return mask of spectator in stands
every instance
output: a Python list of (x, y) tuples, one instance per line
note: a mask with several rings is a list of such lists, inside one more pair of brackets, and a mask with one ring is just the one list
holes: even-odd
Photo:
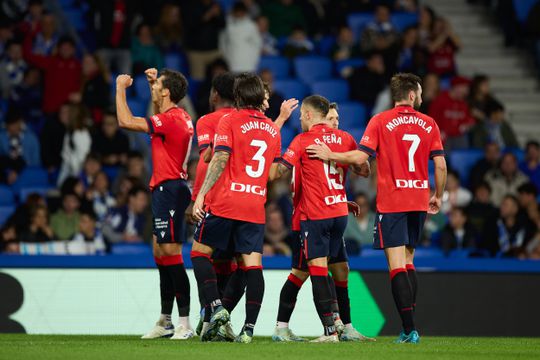
[(107, 113), (104, 118), (99, 131), (92, 136), (92, 141), (91, 152), (99, 155), (101, 159), (101, 163), (106, 166), (118, 166), (126, 163), (127, 158), (127, 154), (129, 150), (129, 141), (127, 136), (119, 129), (116, 115), (112, 113)]
[(478, 121), (483, 121), (489, 116), (487, 112), (489, 108), (493, 106), (493, 103), (499, 103), (499, 101), (495, 99), (491, 93), (490, 88), (490, 78), (486, 75), (475, 75), (471, 83), (470, 92), (468, 101), (471, 113), (474, 118)]
[(492, 171), (496, 171), (498, 169), (500, 160), (502, 155), (500, 147), (497, 143), (487, 143), (484, 147), (484, 157), (476, 162), (476, 163), (472, 168), (470, 172), (469, 183), (470, 187), (474, 189), (477, 185), (484, 181), (485, 176), (488, 172)]
[(299, 56), (306, 55), (312, 53), (315, 47), (313, 43), (308, 37), (306, 32), (302, 27), (298, 26), (299, 27), (295, 27), (287, 39), (286, 43), (282, 51), (283, 55), (289, 58), (293, 58)]
[(469, 147), (468, 133), (470, 129), (474, 124), (474, 118), (470, 115), (470, 110), (466, 101), (469, 89), (469, 80), (463, 77), (458, 76), (451, 79), (451, 88), (447, 91), (443, 92), (433, 100), (430, 106), (428, 114), (435, 119), (439, 126), (442, 138), (446, 149), (460, 149)]
[(33, 34), (30, 34), (25, 37), (24, 50), (25, 59), (31, 64), (43, 70), (44, 74), (44, 90), (43, 109), (44, 113), (50, 115), (56, 113), (59, 109), (69, 98), (71, 94), (79, 91), (81, 83), (81, 65), (79, 61), (75, 56), (76, 50), (74, 40), (68, 37), (63, 37), (59, 39), (57, 47), (57, 54), (48, 56), (32, 54), (31, 49)]
[(94, 153), (89, 153), (85, 159), (83, 166), (82, 171), (79, 176), (82, 181), (84, 187), (88, 188), (94, 181), (97, 175), (102, 169), (101, 158), (98, 154)]
[(128, 202), (125, 206), (113, 209), (108, 216), (103, 226), (103, 233), (106, 239), (111, 243), (126, 242), (143, 242), (143, 235), (146, 218), (144, 212), (148, 204), (148, 194), (144, 188), (137, 187), (130, 190), (129, 195)]
[(473, 128), (471, 132), (472, 142), (472, 147), (482, 148), (488, 143), (495, 142), (502, 148), (508, 147), (513, 148), (519, 146), (516, 136), (511, 126), (505, 119), (505, 111), (503, 106), (497, 102), (492, 102), (487, 109), (487, 118), (482, 121), (477, 123)]
[(32, 209), (30, 216), (30, 224), (28, 228), (23, 230), (19, 235), (19, 241), (27, 243), (40, 243), (52, 241), (56, 238), (55, 234), (53, 230), (49, 224), (48, 213), (47, 207), (43, 205), (39, 205)]
[(455, 53), (461, 48), (461, 42), (458, 36), (454, 33), (450, 24), (446, 19), (439, 17), (434, 22), (431, 40), (428, 45), (429, 56), (428, 63), (428, 71), (436, 74), (442, 77), (454, 76), (456, 73)]
[(466, 211), (469, 222), (477, 234), (482, 234), (484, 228), (487, 221), (488, 220), (496, 216), (498, 210), (491, 204), (491, 187), (487, 182), (483, 181), (474, 186), (474, 197), (471, 203), (467, 206)]
[(20, 172), (27, 166), (40, 166), (40, 152), (38, 139), (25, 125), (23, 121), (22, 114), (14, 110), (10, 110), (7, 115), (5, 125), (5, 129), (0, 130), (0, 177), (6, 177), (2, 180), (9, 184), (13, 184), (16, 180)]
[(462, 207), (454, 207), (449, 214), (449, 221), (442, 232), (440, 241), (441, 247), (447, 256), (452, 250), (459, 249), (475, 249), (477, 245), (476, 234), (473, 226), (468, 223), (467, 215), (465, 211)]
[(58, 184), (62, 183), (67, 176), (78, 176), (80, 173), (85, 159), (91, 148), (91, 136), (86, 126), (88, 115), (85, 107), (80, 104), (78, 105), (71, 105), (70, 110), (70, 121), (67, 127), (67, 130), (63, 140), (62, 153), (62, 164), (58, 179)]
[(539, 260), (540, 258), (540, 232), (539, 230), (527, 245), (525, 249), (525, 253), (523, 257), (528, 259)]
[(268, 98), (269, 108), (265, 110), (265, 115), (274, 120), (279, 116), (281, 106), (284, 100), (284, 98), (282, 94), (273, 90), (273, 84), (274, 80), (272, 72), (268, 69), (262, 69), (259, 75), (269, 90), (269, 100)]
[(154, 29), (155, 38), (157, 44), (163, 52), (177, 52), (182, 49), (183, 41), (183, 28), (180, 5), (172, 3), (165, 3), (161, 9), (158, 23)]
[(540, 229), (540, 205), (537, 200), (538, 195), (538, 191), (536, 187), (533, 183), (527, 183), (522, 185), (518, 189), (518, 198), (521, 210), (522, 210), (523, 216), (527, 216), (530, 221), (536, 225), (536, 227)]
[(78, 232), (73, 236), (72, 240), (67, 243), (67, 250), (70, 255), (101, 255), (106, 253), (106, 245), (103, 236), (96, 226), (96, 215), (90, 211), (81, 212)]
[(227, 19), (226, 26), (220, 37), (220, 49), (229, 66), (230, 70), (234, 72), (254, 72), (258, 65), (262, 47), (262, 39), (255, 23), (250, 17), (246, 5), (239, 1), (234, 4), (230, 15)]
[(12, 89), (23, 82), (24, 75), (27, 68), (27, 64), (23, 58), (22, 46), (20, 42), (12, 40), (5, 45), (6, 49), (4, 58), (1, 59), (0, 64), (0, 97), (8, 99)]
[(131, 27), (135, 13), (136, 2), (125, 0), (99, 0), (90, 2), (91, 8), (91, 16), (95, 28), (97, 48), (99, 49), (99, 54), (105, 63), (107, 68), (118, 73), (130, 73), (132, 68), (130, 48), (131, 36)]
[(440, 93), (440, 82), (439, 78), (436, 74), (428, 73), (423, 77), (422, 90), (422, 103), (420, 109), (421, 113), (428, 113), (430, 106), (432, 102)]
[(188, 6), (184, 13), (184, 23), (186, 27), (186, 33), (190, 35), (186, 37), (186, 45), (188, 58), (190, 66), (191, 78), (198, 80), (203, 80), (206, 68), (213, 62), (221, 56), (218, 46), (218, 39), (220, 31), (225, 27), (225, 19), (222, 8), (218, 2), (214, 0), (197, 0), (188, 2)]
[[(364, 67), (356, 68), (348, 79), (350, 90), (350, 96), (352, 100), (356, 100), (364, 103), (368, 107), (372, 107), (379, 93), (385, 89), (387, 82), (385, 76), (385, 64), (382, 56), (377, 53), (371, 53), (366, 59), (366, 66)], [(369, 84), (369, 86), (365, 86), (365, 84)]]
[(452, 209), (456, 207), (465, 207), (469, 204), (472, 199), (472, 195), (469, 190), (461, 186), (459, 174), (453, 170), (448, 170), (447, 181), (445, 191), (443, 197), (443, 204), (441, 207), (441, 211), (446, 214), (449, 214)]
[(4, 56), (6, 48), (6, 45), (12, 40), (14, 35), (13, 32), (11, 25), (8, 21), (2, 20), (0, 20), (0, 59)]
[(418, 30), (414, 25), (405, 29), (401, 38), (400, 45), (400, 49), (397, 61), (397, 67), (398, 71), (403, 72), (409, 72), (418, 73), (419, 66), (418, 62), (419, 58), (418, 53), (420, 52), (420, 48), (418, 46)]
[(118, 189), (119, 190), (115, 191), (116, 197), (116, 207), (121, 208), (126, 205), (127, 205), (130, 191), (134, 188), (140, 187), (143, 188), (145, 187), (147, 183), (142, 183), (138, 178), (130, 176), (120, 178), (118, 185)]
[(79, 92), (74, 94), (70, 97), (73, 102), (82, 104), (87, 107), (94, 122), (98, 124), (102, 121), (104, 110), (108, 108), (110, 104), (110, 77), (104, 63), (95, 52), (94, 54), (87, 54), (83, 57), (82, 66), (82, 86)]
[(72, 238), (78, 230), (79, 226), (80, 214), (79, 210), (81, 205), (79, 197), (74, 193), (64, 193), (62, 196), (62, 204), (61, 208), (51, 216), (51, 226), (58, 240), (68, 240)]
[(293, 0), (272, 0), (264, 4), (262, 10), (263, 14), (267, 17), (270, 23), (270, 33), (278, 38), (291, 35), (295, 28), (300, 27), (306, 30), (306, 20), (302, 11), (302, 8)]
[(517, 198), (513, 195), (508, 194), (504, 196), (501, 202), (499, 217), (486, 221), (483, 239), (482, 248), (486, 249), (493, 256), (500, 254), (504, 256), (518, 257), (523, 254), (528, 243), (535, 234), (536, 230), (535, 225), (530, 222), (526, 217), (519, 216), (519, 204)]
[(95, 213), (96, 218), (100, 223), (105, 220), (106, 216), (110, 212), (112, 208), (116, 206), (116, 200), (111, 194), (109, 190), (109, 180), (106, 174), (101, 171), (95, 177), (93, 182), (86, 193), (86, 198), (92, 205), (93, 212)]
[(141, 153), (136, 151), (132, 151), (127, 154), (127, 160), (124, 167), (120, 171), (118, 175), (115, 183), (113, 187), (113, 192), (117, 194), (120, 190), (120, 185), (125, 178), (133, 177), (137, 179), (137, 181), (143, 184), (147, 184), (150, 179), (150, 175), (146, 168), (145, 164), (144, 159)]
[(502, 156), (498, 170), (492, 170), (486, 174), (485, 179), (491, 186), (492, 190), (491, 200), (495, 206), (499, 206), (501, 203), (505, 195), (510, 195), (514, 196), (517, 195), (517, 189), (525, 183), (530, 182), (526, 175), (521, 172), (518, 168), (517, 159), (513, 153), (507, 153)]
[(3, 226), (0, 230), (0, 253), (11, 254), (19, 254), (18, 238), (15, 226), (8, 224)]
[(418, 2), (415, 0), (395, 0), (394, 3), (394, 9), (397, 11), (412, 13), (417, 13), (418, 11)]
[(58, 42), (59, 38), (56, 27), (56, 20), (53, 14), (49, 13), (44, 13), (40, 20), (40, 31), (37, 32), (34, 39), (32, 50), (33, 54), (47, 56), (53, 55), (54, 50)]
[(355, 41), (353, 32), (351, 28), (347, 26), (342, 26), (339, 30), (336, 42), (333, 46), (330, 53), (333, 60), (336, 61), (347, 60), (352, 58), (356, 58), (360, 57), (360, 49), (359, 45)]
[(274, 56), (279, 55), (279, 51), (277, 48), (277, 40), (269, 31), (269, 22), (267, 17), (263, 16), (259, 16), (257, 19), (258, 30), (262, 40), (262, 44), (261, 55), (266, 56)]
[(521, 163), (519, 167), (522, 172), (530, 178), (531, 182), (533, 182), (540, 192), (540, 144), (537, 140), (532, 140), (527, 142), (525, 149), (525, 160)]
[(267, 210), (264, 243), (264, 247), (263, 251), (264, 255), (283, 255), (290, 256), (291, 254), (290, 244), (291, 240), (290, 232), (286, 227), (284, 222), (283, 215), (279, 209), (275, 204), (271, 204), (275, 206), (269, 206)]
[(198, 88), (197, 95), (195, 99), (195, 106), (197, 113), (203, 115), (208, 113), (212, 111), (209, 102), (209, 98), (213, 80), (215, 76), (222, 74), (230, 70), (226, 62), (222, 59), (218, 58), (207, 66), (206, 71), (206, 75), (205, 79)]
[(21, 233), (27, 229), (28, 229), (30, 225), (31, 215), (36, 207), (41, 206), (46, 206), (46, 202), (42, 195), (36, 193), (32, 193), (27, 196), (24, 202), (17, 207), (14, 213), (10, 216), (6, 222), (6, 224), (13, 225), (17, 233)]
[(164, 66), (164, 60), (159, 47), (155, 44), (152, 33), (151, 27), (146, 23), (142, 23), (137, 27), (135, 36), (131, 43), (131, 55), (133, 71), (134, 74), (143, 74), (146, 69), (153, 68), (162, 69)]
[(427, 6), (422, 6), (419, 13), (418, 34), (419, 39), (418, 42), (420, 47), (427, 50), (430, 42), (433, 28), (434, 21), (436, 16), (434, 11), (431, 7)]
[(375, 12), (375, 20), (367, 24), (361, 35), (360, 44), (364, 54), (368, 54), (375, 51), (380, 53), (383, 56), (387, 74), (392, 74), (395, 72), (396, 68), (397, 59), (399, 51), (399, 33), (391, 21), (390, 7), (382, 4), (376, 7)]
[(261, 12), (261, 8), (257, 0), (241, 0), (241, 1), (246, 7), (248, 11), (249, 16), (253, 19), (257, 19), (260, 16)]
[(32, 129), (35, 133), (39, 133), (42, 128), (44, 120), (42, 109), (43, 91), (42, 93), (41, 73), (38, 68), (30, 67), (25, 71), (22, 83), (12, 89), (9, 101), (11, 107), (13, 107), (22, 113), (25, 121)]
[(43, 4), (43, 0), (30, 0), (27, 5), (26, 14), (24, 14), (24, 18), (20, 24), (19, 23), (16, 30), (21, 33), (27, 33), (27, 32), (40, 27), (42, 18), (44, 16), (45, 10)]
[(371, 245), (373, 241), (373, 231), (375, 218), (375, 214), (371, 211), (368, 197), (363, 193), (359, 193), (354, 197), (354, 201), (358, 206), (359, 208), (357, 216), (349, 212), (347, 226), (343, 236), (345, 240), (348, 253), (352, 255), (356, 255), (360, 254), (360, 248), (365, 245)]
[(70, 121), (71, 104), (65, 102), (60, 108), (58, 114), (55, 116), (47, 118), (43, 127), (40, 138), (42, 163), (49, 173), (54, 173), (60, 169), (62, 162), (62, 158), (61, 154), (62, 150), (65, 133)]

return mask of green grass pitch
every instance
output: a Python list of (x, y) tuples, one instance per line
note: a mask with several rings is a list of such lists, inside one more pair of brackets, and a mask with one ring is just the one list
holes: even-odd
[(430, 359), (540, 359), (540, 338), (468, 338), (446, 337), (423, 337), (420, 344), (392, 344), (393, 338), (379, 337), (375, 343), (350, 343), (328, 344), (293, 343), (273, 343), (270, 338), (256, 338), (252, 344), (215, 343), (202, 343), (197, 339), (184, 342), (165, 339), (153, 340), (141, 340), (133, 336), (75, 336), (53, 335), (22, 335), (2, 334), (0, 338), (0, 360), (10, 360), (83, 359), (199, 359), (203, 360), (216, 359), (220, 360), (227, 359), (243, 360), (260, 359), (287, 359), (310, 360), (321, 359), (330, 360), (353, 359), (411, 359), (415, 360)]

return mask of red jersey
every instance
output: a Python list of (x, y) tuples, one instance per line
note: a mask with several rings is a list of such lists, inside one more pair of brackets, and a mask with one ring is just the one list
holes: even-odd
[[(197, 140), (199, 149), (199, 153), (211, 146), (213, 143), (216, 131), (220, 120), (224, 115), (228, 114), (235, 109), (227, 107), (226, 108), (222, 108), (206, 115), (202, 117), (197, 121), (196, 128)], [(204, 181), (208, 165), (204, 160), (204, 156), (200, 156), (197, 164), (195, 181), (193, 186), (192, 195), (192, 199), (194, 202)]]
[(451, 98), (448, 92), (443, 92), (434, 99), (429, 108), (429, 115), (436, 120), (444, 137), (450, 136), (451, 137), (464, 135), (465, 129), (464, 125), (469, 126), (475, 123), (475, 119), (471, 116), (468, 104), (463, 100), (456, 100)]
[(411, 106), (396, 106), (395, 108), (385, 111), (374, 116), (369, 122), (359, 146), (360, 150), (377, 157), (377, 210), (381, 213), (387, 213), (417, 211), (427, 211), (428, 207), (430, 192), (428, 177), (428, 160), (433, 157), (444, 154), (438, 126), (432, 118), (414, 110)]
[(265, 224), (265, 206), (267, 194), (267, 183), (271, 165), (280, 158), (281, 146), (280, 132), (273, 122), (257, 110), (244, 109), (233, 111), (219, 122), (215, 143), (215, 151), (226, 151), (230, 153), (230, 158), (224, 171), (206, 198), (207, 202), (207, 209), (213, 214), (225, 218), (261, 224)]
[(302, 191), (300, 197), (300, 220), (317, 220), (333, 218), (348, 215), (347, 199), (345, 188), (345, 180), (348, 167), (331, 161), (322, 161), (309, 158), (306, 149), (309, 145), (325, 142), (333, 152), (345, 152), (357, 149), (356, 142), (352, 136), (346, 132), (332, 128), (325, 124), (316, 124), (310, 130), (295, 137), (283, 157), (282, 162), (289, 168), (296, 167), (302, 181)]
[(300, 231), (301, 212), (299, 206), (300, 208), (300, 201), (302, 192), (301, 175), (300, 177), (301, 172), (298, 167), (293, 167), (292, 171), (291, 188), (293, 203), (293, 212), (291, 221), (291, 225), (292, 231)]
[(192, 122), (189, 115), (182, 108), (174, 107), (165, 112), (150, 117), (147, 121), (151, 140), (153, 171), (150, 183), (150, 189), (167, 180), (180, 179), (187, 179), (187, 163), (191, 149), (193, 135), (194, 131)]

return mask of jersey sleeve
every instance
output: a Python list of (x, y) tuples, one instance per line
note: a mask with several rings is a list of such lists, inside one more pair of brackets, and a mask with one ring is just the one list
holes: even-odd
[(278, 142), (275, 155), (274, 156), (274, 163), (283, 161), (282, 160), (281, 153), (281, 137), (282, 136), (278, 135)]
[(358, 149), (365, 152), (369, 155), (374, 157), (378, 149), (379, 136), (378, 132), (379, 124), (378, 118), (375, 117), (370, 120), (362, 138), (358, 146)]
[(230, 119), (224, 119), (220, 121), (216, 132), (216, 138), (214, 146), (215, 151), (224, 151), (232, 153), (233, 135), (231, 123)]
[(301, 157), (303, 153), (303, 148), (301, 145), (301, 135), (295, 137), (282, 157), (281, 162), (283, 164), (290, 169), (292, 169), (299, 162)]
[(435, 122), (434, 123), (434, 132), (430, 148), (430, 157), (431, 159), (436, 156), (443, 156), (445, 155), (439, 128)]
[(197, 136), (197, 140), (199, 151), (201, 151), (211, 146), (213, 139), (213, 130), (206, 118), (202, 116), (197, 123), (196, 128)]
[(161, 135), (165, 135), (170, 132), (174, 123), (174, 119), (166, 114), (156, 114), (147, 119), (148, 126), (150, 135), (151, 134)]

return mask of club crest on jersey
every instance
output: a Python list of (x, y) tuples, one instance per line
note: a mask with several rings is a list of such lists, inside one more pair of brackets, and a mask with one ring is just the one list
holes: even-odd
[(420, 189), (428, 189), (428, 181), (426, 180), (414, 180), (396, 179), (396, 187), (399, 188)]
[(231, 186), (230, 190), (234, 192), (240, 192), (249, 193), (261, 196), (266, 196), (266, 188), (265, 188), (261, 186), (248, 184), (244, 184), (233, 182)]

